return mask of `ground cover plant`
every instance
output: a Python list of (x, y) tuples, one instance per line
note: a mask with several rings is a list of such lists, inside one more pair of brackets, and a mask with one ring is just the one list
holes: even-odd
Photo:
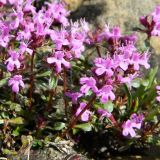
[(160, 111), (159, 107), (160, 99), (160, 87), (159, 82), (156, 78), (158, 67), (152, 68), (149, 62), (153, 51), (150, 45), (150, 38), (160, 37), (160, 6), (156, 7), (152, 13), (144, 17), (140, 17), (140, 22), (143, 26), (137, 30), (147, 35), (145, 52), (136, 46), (137, 38), (136, 33), (129, 35), (123, 35), (119, 27), (106, 25), (92, 30), (84, 18), (74, 22), (68, 18), (70, 13), (64, 1), (55, 1), (49, 2), (43, 1), (39, 2), (30, 0), (0, 0), (0, 12), (1, 16), (0, 21), (0, 85), (1, 89), (0, 98), (0, 138), (1, 144), (0, 154), (4, 157), (11, 156), (15, 156), (27, 154), (29, 159), (29, 152), (31, 148), (42, 148), (46, 145), (50, 144), (56, 140), (70, 139), (74, 140), (76, 146), (79, 146), (80, 150), (88, 153), (92, 157), (100, 156), (106, 152), (112, 154), (120, 154), (132, 148), (144, 148), (153, 145), (159, 145), (159, 125), (160, 119), (159, 115)]

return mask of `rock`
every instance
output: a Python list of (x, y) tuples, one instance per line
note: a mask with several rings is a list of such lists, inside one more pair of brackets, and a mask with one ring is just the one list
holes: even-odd
[(30, 160), (89, 160), (88, 158), (82, 155), (77, 153), (74, 150), (73, 153), (67, 155), (66, 153), (63, 153), (53, 148), (46, 148), (43, 150), (32, 150), (30, 156)]
[[(78, 19), (82, 17), (84, 18), (85, 17), (87, 21), (88, 21), (95, 24), (100, 24), (102, 25), (106, 23), (110, 23), (112, 25), (119, 25), (121, 26), (123, 31), (127, 32), (132, 30), (133, 27), (135, 27), (139, 26), (139, 17), (143, 15), (145, 15), (151, 12), (158, 3), (160, 3), (160, 0), (112, 0), (85, 0), (83, 4), (75, 11), (73, 12), (71, 17), (74, 19)], [(70, 1), (72, 0), (67, 0)]]
[[(122, 31), (123, 32), (128, 33), (132, 33), (134, 28), (139, 27), (140, 27), (139, 18), (141, 16), (146, 15), (152, 11), (159, 2), (160, 4), (160, 0), (87, 0), (83, 2), (83, 3), (76, 11), (72, 12), (71, 18), (75, 20), (81, 18), (85, 18), (90, 24), (95, 25), (99, 25), (104, 26), (104, 24), (109, 23), (111, 27), (112, 26), (117, 25), (121, 27)], [(138, 44), (143, 50), (144, 46), (143, 42), (146, 37), (146, 35), (145, 34), (137, 33), (138, 36), (140, 40), (139, 40)]]
[(65, 2), (68, 6), (69, 10), (74, 11), (77, 9), (79, 8), (77, 7), (81, 7), (80, 6), (84, 0), (64, 0)]

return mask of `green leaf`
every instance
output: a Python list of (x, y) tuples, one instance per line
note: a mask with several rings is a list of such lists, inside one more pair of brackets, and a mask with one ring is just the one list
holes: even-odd
[(0, 87), (2, 87), (7, 84), (9, 78), (8, 77), (1, 80), (0, 81)]
[(87, 96), (91, 96), (93, 92), (90, 90), (84, 95)]
[(137, 112), (139, 105), (139, 99), (137, 98), (135, 99), (134, 112)]
[(52, 76), (49, 80), (49, 88), (50, 90), (55, 88), (56, 87), (58, 82), (58, 78), (53, 76), (53, 78)]
[(0, 124), (3, 124), (4, 123), (4, 119), (0, 119)]
[(90, 123), (85, 123), (81, 124), (75, 125), (75, 128), (78, 128), (82, 130), (87, 132), (92, 130), (92, 124)]
[(72, 128), (73, 134), (74, 135), (78, 133), (79, 131), (79, 129), (77, 128)]
[(149, 113), (145, 118), (146, 121), (150, 121), (153, 120), (154, 116), (158, 115), (160, 112), (160, 111), (159, 107), (157, 107), (149, 111)]
[(139, 78), (138, 78), (134, 80), (133, 80), (131, 84), (134, 88), (139, 88), (141, 84), (141, 82)]
[(15, 151), (7, 149), (4, 149), (2, 150), (3, 154), (8, 155), (16, 155), (18, 153)]
[(20, 104), (15, 103), (11, 103), (10, 109), (13, 110), (17, 111), (15, 112), (20, 112), (22, 109)]
[(114, 105), (111, 101), (109, 101), (101, 106), (103, 107), (101, 108), (108, 110), (108, 112), (112, 113), (111, 112), (113, 111)]
[(18, 118), (13, 118), (9, 120), (9, 123), (14, 124), (24, 124), (24, 119), (21, 117), (16, 117)]
[(142, 84), (145, 88), (146, 87), (149, 85), (149, 80), (148, 79), (144, 79), (143, 81), (142, 79)]
[(148, 77), (149, 79), (149, 84), (147, 88), (150, 88), (152, 85), (155, 79), (156, 75), (158, 71), (158, 66), (155, 67), (150, 70)]
[(20, 127), (18, 125), (18, 128), (17, 126), (15, 130), (13, 130), (12, 135), (15, 137), (20, 135), (19, 131), (20, 133)]
[(132, 95), (127, 85), (125, 83), (124, 88), (127, 94), (128, 100), (128, 107), (130, 110), (132, 103)]
[(42, 147), (43, 145), (42, 141), (37, 139), (34, 139), (32, 145), (34, 147)]
[(52, 71), (47, 71), (43, 73), (36, 74), (36, 78), (47, 77), (45, 76), (50, 76), (51, 72)]
[(61, 130), (66, 126), (65, 123), (61, 122), (56, 122), (54, 125), (54, 129), (59, 131), (60, 130)]

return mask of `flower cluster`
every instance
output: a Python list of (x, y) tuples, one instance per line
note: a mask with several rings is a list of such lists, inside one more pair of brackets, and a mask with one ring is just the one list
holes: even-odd
[(20, 75), (16, 75), (14, 76), (8, 81), (8, 85), (11, 86), (12, 86), (12, 88), (13, 92), (18, 93), (19, 91), (19, 87), (20, 85), (23, 89), (24, 88), (24, 84), (22, 80), (22, 76)]
[(137, 41), (137, 37), (134, 32), (133, 34), (126, 36), (122, 35), (120, 28), (121, 27), (116, 26), (111, 29), (110, 29), (109, 25), (105, 25), (104, 29), (97, 35), (97, 42), (102, 42), (104, 40), (108, 42), (109, 44), (109, 45), (113, 46), (114, 45), (118, 46), (120, 44), (118, 43), (123, 43), (125, 46), (128, 42), (132, 43), (135, 43)]
[(76, 58), (80, 58), (81, 55), (85, 48), (84, 49), (84, 45), (87, 35), (87, 33), (89, 30), (87, 23), (83, 20), (81, 18), (80, 23), (78, 22), (73, 23), (71, 22), (69, 26), (65, 27), (64, 27), (60, 30), (52, 30), (51, 33), (51, 38), (53, 42), (55, 45), (55, 49), (53, 52), (52, 56), (47, 58), (47, 62), (50, 64), (54, 64), (55, 67), (56, 65), (56, 73), (60, 73), (62, 70), (62, 66), (65, 68), (70, 68), (70, 66), (71, 66), (69, 62), (73, 59)]
[[(0, 25), (1, 32), (0, 33), (0, 46), (3, 48), (4, 54), (8, 54), (4, 57), (7, 57), (4, 63), (7, 65), (7, 71), (11, 72), (15, 76), (11, 80), (18, 76), (19, 78), (19, 70), (27, 67), (29, 59), (34, 53), (36, 49), (44, 44), (45, 40), (52, 39), (55, 35), (54, 42), (59, 46), (64, 44), (63, 41), (65, 38), (68, 42), (67, 44), (68, 46), (71, 42), (68, 41), (67, 38), (69, 39), (69, 35), (63, 38), (64, 31), (59, 32), (54, 30), (53, 25), (60, 25), (65, 27), (69, 25), (69, 21), (68, 21), (67, 17), (69, 13), (65, 8), (65, 4), (55, 1), (51, 3), (45, 3), (45, 6), (38, 11), (37, 11), (33, 4), (34, 0), (0, 0), (0, 6), (6, 10), (6, 12), (1, 12)], [(71, 67), (70, 66), (69, 62), (66, 61), (64, 57), (64, 52), (60, 51), (60, 47), (55, 46), (59, 49), (54, 53), (54, 59), (48, 59), (48, 63), (56, 63), (57, 72), (61, 71), (61, 63), (67, 68)], [(74, 41), (72, 38), (74, 45), (71, 46), (73, 51), (75, 46), (79, 50), (77, 42), (74, 42), (78, 39), (83, 38), (79, 36), (76, 32), (77, 36)], [(12, 88), (13, 92), (19, 93), (18, 87), (16, 90)], [(83, 46), (78, 45), (82, 47), (84, 51)], [(8, 50), (4, 48), (10, 48)], [(77, 28), (78, 30), (78, 25)]]
[(147, 30), (143, 30), (148, 34), (149, 38), (151, 36), (159, 36), (160, 34), (160, 6), (157, 6), (154, 11), (150, 14), (149, 15), (140, 17), (140, 21), (142, 25), (146, 27)]
[[(148, 62), (149, 58), (149, 54), (147, 52), (143, 53), (139, 53), (135, 46), (136, 38), (135, 34), (128, 36), (124, 36), (122, 35), (119, 27), (115, 27), (110, 30), (107, 25), (104, 30), (97, 35), (97, 42), (101, 42), (103, 41), (108, 44), (107, 49), (106, 55), (101, 56), (95, 59), (91, 71), (92, 72), (91, 76), (85, 76), (80, 79), (80, 91), (75, 93), (71, 92), (71, 93), (67, 92), (67, 96), (71, 98), (74, 104), (77, 104), (78, 109), (75, 114), (77, 116), (85, 107), (84, 102), (79, 102), (79, 98), (83, 101), (83, 98), (88, 97), (89, 94), (92, 94), (96, 96), (96, 101), (100, 104), (106, 104), (110, 102), (114, 102), (116, 99), (116, 93), (118, 89), (123, 85), (121, 84), (127, 84), (131, 89), (131, 83), (134, 79), (138, 77), (140, 72), (141, 66), (147, 69), (151, 68)], [(134, 128), (141, 129), (141, 124), (143, 120), (143, 116), (141, 115), (132, 114), (131, 119), (126, 121), (122, 126), (123, 130), (123, 135), (126, 136), (129, 134), (134, 138), (136, 134)], [(101, 119), (105, 117), (109, 118), (111, 121), (114, 120), (114, 124), (116, 123), (114, 119), (112, 114), (105, 108), (98, 107), (95, 112), (91, 112), (91, 110), (94, 111), (94, 106), (89, 109), (85, 110), (81, 116), (81, 121), (85, 121), (89, 120), (90, 115), (97, 112)], [(93, 40), (91, 40), (91, 44), (93, 44)]]
[(141, 129), (144, 118), (143, 114), (135, 114), (135, 113), (131, 115), (130, 119), (123, 123), (122, 127), (123, 129), (122, 133), (125, 137), (126, 136), (130, 135), (132, 137), (136, 137), (136, 134), (135, 129)]

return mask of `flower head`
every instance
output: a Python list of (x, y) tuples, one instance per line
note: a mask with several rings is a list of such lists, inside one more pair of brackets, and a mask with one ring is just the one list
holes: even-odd
[(7, 64), (7, 70), (9, 71), (13, 71), (15, 67), (18, 69), (20, 68), (20, 63), (19, 58), (20, 56), (18, 52), (11, 50), (9, 52), (10, 57), (5, 61), (5, 64)]
[(70, 92), (66, 92), (65, 95), (71, 98), (74, 105), (75, 103), (76, 105), (78, 98), (79, 98), (84, 94), (77, 92), (74, 93)]
[(87, 93), (90, 89), (94, 92), (96, 93), (98, 90), (98, 88), (96, 86), (96, 80), (92, 77), (82, 77), (84, 78), (80, 78), (80, 84), (82, 84), (82, 88), (81, 86), (80, 90), (83, 94), (87, 94)]
[[(84, 110), (86, 111), (81, 115), (81, 120), (84, 121), (88, 121), (91, 114), (92, 113), (88, 110)], [(76, 112), (76, 116), (78, 116), (85, 107), (86, 105), (86, 103), (82, 102), (81, 102), (79, 107)]]
[(136, 134), (135, 129), (141, 129), (141, 128), (144, 118), (143, 114), (135, 114), (135, 113), (131, 115), (130, 119), (123, 123), (122, 127), (123, 129), (122, 133), (125, 137), (126, 136), (130, 135), (132, 137), (136, 137)]
[(62, 69), (62, 65), (66, 68), (70, 68), (70, 63), (69, 62), (65, 60), (64, 56), (65, 56), (63, 52), (61, 51), (55, 51), (54, 55), (51, 57), (47, 58), (47, 62), (50, 64), (55, 64), (56, 68), (56, 72), (59, 73), (60, 73)]
[(103, 86), (97, 93), (97, 96), (102, 98), (100, 98), (101, 103), (105, 103), (109, 101), (110, 100), (114, 100), (115, 99), (115, 95), (112, 90), (113, 90), (113, 87), (111, 85), (107, 85)]
[(20, 85), (23, 89), (24, 87), (24, 82), (22, 80), (22, 76), (20, 75), (15, 75), (15, 76), (11, 78), (8, 82), (8, 85), (11, 86), (12, 86), (12, 91), (16, 93), (20, 92), (19, 91), (19, 89)]
[(101, 118), (106, 117), (110, 117), (112, 114), (106, 109), (98, 108), (98, 112), (101, 117)]

